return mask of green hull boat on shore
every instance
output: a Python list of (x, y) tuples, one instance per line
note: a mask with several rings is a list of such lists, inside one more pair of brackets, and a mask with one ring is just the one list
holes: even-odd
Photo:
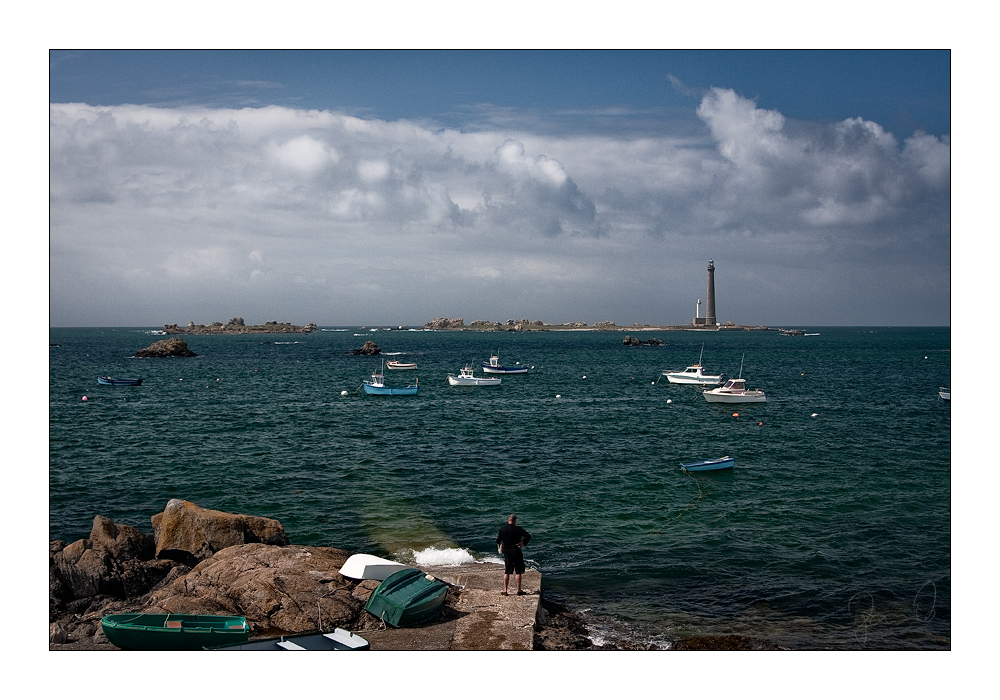
[(103, 633), (111, 643), (122, 649), (162, 651), (185, 650), (197, 650), (226, 644), (244, 642), (249, 639), (249, 626), (245, 617), (177, 614), (144, 614), (130, 613), (104, 616), (101, 621)]
[(414, 626), (431, 619), (437, 615), (445, 605), (448, 589), (446, 584), (414, 568), (406, 568), (391, 574), (374, 590), (364, 609), (377, 617), (387, 624), (397, 628)]

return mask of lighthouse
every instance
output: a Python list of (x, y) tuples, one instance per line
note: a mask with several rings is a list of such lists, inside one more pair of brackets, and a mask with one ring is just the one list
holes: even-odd
[(693, 325), (698, 326), (716, 326), (715, 294), (714, 279), (714, 261), (710, 260), (708, 265), (706, 316), (701, 317), (701, 300), (699, 299), (696, 306), (696, 316), (693, 320)]
[(713, 260), (710, 260), (707, 269), (707, 299), (706, 308), (705, 325), (713, 326), (716, 325), (715, 290), (714, 281), (714, 273), (715, 269)]

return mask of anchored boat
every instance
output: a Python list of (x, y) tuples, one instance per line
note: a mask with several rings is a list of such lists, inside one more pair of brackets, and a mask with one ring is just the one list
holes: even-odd
[(660, 376), (667, 376), (669, 383), (684, 384), (717, 385), (722, 383), (723, 375), (710, 375), (704, 373), (704, 369), (701, 364), (704, 346), (703, 344), (699, 359), (698, 364), (689, 366), (682, 372), (673, 372), (669, 370), (663, 370)]
[(418, 392), (418, 380), (415, 380), (414, 384), (403, 387), (390, 387), (385, 385), (384, 380), (384, 373), (380, 370), (376, 370), (372, 375), (371, 380), (364, 380), (362, 386), (365, 393), (371, 395), (416, 395)]
[(729, 403), (766, 403), (766, 397), (763, 391), (746, 389), (745, 381), (742, 377), (743, 360), (741, 359), (740, 377), (728, 380), (723, 386), (703, 391), (703, 395), (708, 402)]
[(152, 614), (131, 613), (109, 615), (102, 618), (101, 623), (103, 633), (110, 642), (121, 649), (165, 651), (180, 650), (199, 650), (203, 648), (247, 641), (249, 637), (249, 626), (245, 617), (177, 614)]
[(529, 368), (523, 365), (504, 366), (499, 364), (499, 359), (498, 355), (491, 355), (489, 362), (482, 362), (481, 365), (484, 371), (491, 374), (520, 374), (527, 373)]
[(687, 472), (691, 472), (712, 471), (730, 469), (734, 468), (734, 457), (725, 456), (724, 457), (688, 463), (681, 463), (680, 470)]
[(140, 386), (143, 380), (140, 378), (115, 378), (108, 376), (98, 376), (97, 381), (100, 385), (117, 386)]
[(478, 377), (474, 376), (472, 367), (467, 366), (461, 369), (458, 376), (451, 374), (448, 375), (448, 384), (454, 386), (493, 386), (500, 385), (502, 380), (500, 377)]

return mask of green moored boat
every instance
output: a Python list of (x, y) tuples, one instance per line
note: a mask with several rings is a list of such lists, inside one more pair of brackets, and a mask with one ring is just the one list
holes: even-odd
[(131, 613), (103, 616), (101, 623), (103, 632), (109, 641), (121, 649), (166, 651), (177, 650), (196, 650), (226, 644), (244, 642), (249, 639), (249, 626), (245, 617), (177, 614), (144, 614)]
[(446, 584), (414, 568), (406, 568), (391, 574), (374, 590), (364, 609), (393, 627), (410, 627), (429, 620), (438, 614), (445, 605), (448, 589)]

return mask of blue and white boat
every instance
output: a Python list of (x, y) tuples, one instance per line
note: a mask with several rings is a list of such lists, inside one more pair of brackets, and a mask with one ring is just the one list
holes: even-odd
[(489, 362), (481, 362), (484, 372), (492, 374), (522, 374), (527, 373), (529, 368), (523, 365), (504, 366), (499, 364), (499, 356), (494, 354), (490, 358)]
[(725, 456), (719, 458), (681, 464), (680, 469), (686, 472), (691, 472), (712, 471), (730, 469), (734, 468), (734, 458), (729, 456)]
[(416, 395), (418, 392), (418, 380), (415, 380), (413, 384), (402, 387), (390, 387), (385, 385), (384, 380), (384, 369), (373, 372), (371, 379), (363, 381), (362, 387), (365, 393), (369, 395)]

